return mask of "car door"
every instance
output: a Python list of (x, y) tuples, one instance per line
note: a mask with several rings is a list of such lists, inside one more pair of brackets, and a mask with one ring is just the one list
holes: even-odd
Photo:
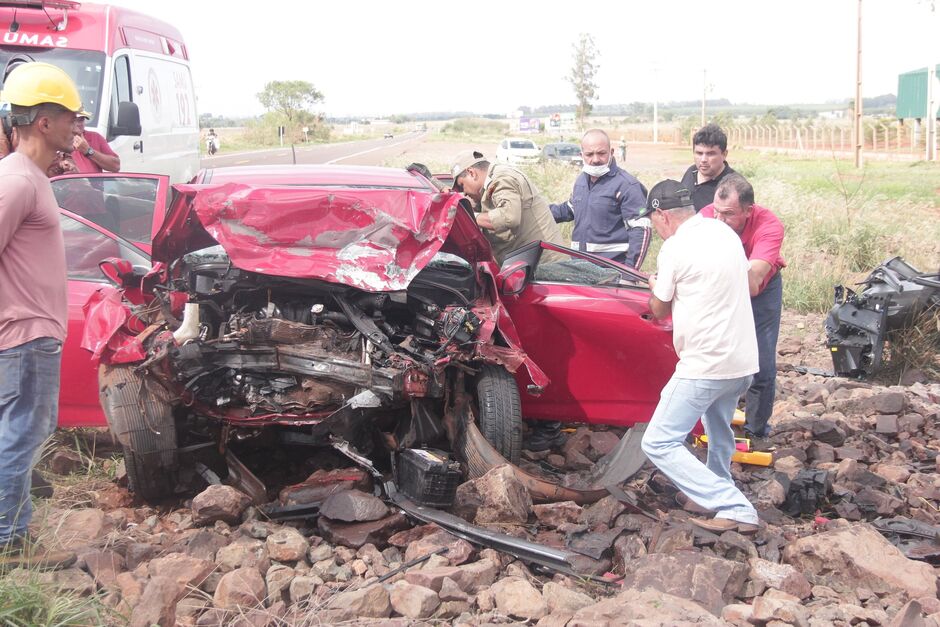
[[(543, 242), (528, 246), (506, 259), (502, 268), (507, 269), (521, 261), (525, 263), (529, 277), (519, 294), (502, 295), (526, 352), (552, 381), (538, 397), (523, 394), (523, 415), (527, 418), (586, 422), (626, 426), (649, 420), (659, 399), (659, 393), (672, 374), (677, 360), (672, 343), (671, 321), (655, 321), (648, 306), (649, 289), (642, 275), (620, 264)], [(546, 248), (557, 253), (551, 263), (542, 262)], [(529, 383), (520, 372), (517, 377), (521, 390)]]
[(60, 218), (65, 242), (68, 284), (68, 333), (63, 349), (59, 418), (59, 425), (65, 427), (107, 425), (98, 400), (97, 371), (91, 361), (89, 353), (80, 347), (84, 326), (83, 306), (93, 292), (107, 282), (97, 264), (110, 256), (128, 259), (134, 265), (150, 265), (149, 257), (151, 234), (161, 225), (165, 213), (169, 187), (168, 177), (142, 174), (85, 174), (56, 177), (50, 181), (61, 207)]
[(152, 238), (162, 223), (166, 211), (170, 178), (161, 175), (126, 173), (99, 173), (95, 174), (71, 174), (52, 178), (51, 183), (59, 206), (94, 223), (109, 232), (131, 242), (149, 254)]

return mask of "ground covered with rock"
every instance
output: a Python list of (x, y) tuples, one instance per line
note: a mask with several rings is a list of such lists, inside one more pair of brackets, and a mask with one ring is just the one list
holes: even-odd
[[(733, 465), (733, 475), (767, 523), (755, 536), (700, 531), (686, 521), (697, 514), (694, 505), (678, 506), (672, 484), (648, 465), (624, 488), (626, 499), (610, 495), (593, 504), (535, 503), (507, 466), (460, 486), (452, 512), (481, 527), (577, 553), (580, 576), (551, 572), (487, 547), (472, 544), (433, 525), (419, 525), (377, 495), (369, 475), (357, 467), (319, 468), (302, 481), (271, 490), (279, 505), (320, 502), (318, 517), (270, 521), (248, 496), (229, 486), (212, 485), (158, 507), (145, 506), (129, 492), (116, 458), (106, 462), (113, 476), (82, 482), (90, 450), (63, 446), (43, 466), (56, 491), (36, 512), (36, 530), (45, 540), (79, 553), (74, 567), (53, 573), (12, 572), (7, 575), (100, 600), (115, 625), (324, 625), (328, 624), (429, 625), (529, 624), (550, 626), (641, 625), (940, 625), (940, 601), (937, 594), (940, 518), (940, 383), (922, 377), (906, 386), (888, 386), (803, 373), (791, 367), (828, 368), (818, 320), (787, 314), (779, 349), (778, 398), (772, 423), (776, 448), (771, 467)], [(582, 470), (616, 445), (618, 432), (578, 426), (558, 449), (525, 457), (532, 468), (548, 463), (562, 473)]]

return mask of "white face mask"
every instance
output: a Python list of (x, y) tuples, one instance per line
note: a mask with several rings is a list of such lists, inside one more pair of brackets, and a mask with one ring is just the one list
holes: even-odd
[(582, 168), (583, 172), (589, 176), (597, 178), (606, 175), (610, 170), (610, 166), (609, 162), (606, 164), (593, 166), (593, 165), (584, 164)]

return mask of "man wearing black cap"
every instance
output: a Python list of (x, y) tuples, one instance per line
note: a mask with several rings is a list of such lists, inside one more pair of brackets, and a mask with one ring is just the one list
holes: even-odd
[[(642, 448), (650, 460), (696, 505), (716, 513), (715, 518), (690, 520), (698, 526), (716, 532), (732, 530), (742, 533), (755, 533), (759, 523), (756, 510), (735, 485), (729, 467), (735, 444), (730, 422), (739, 397), (747, 390), (754, 373), (758, 371), (758, 353), (748, 286), (749, 265), (734, 231), (718, 221), (697, 216), (690, 190), (674, 180), (664, 180), (651, 189), (643, 215), (649, 217), (657, 233), (665, 240), (657, 257), (657, 273), (649, 278), (651, 311), (658, 320), (672, 315), (674, 347), (679, 358), (674, 375), (662, 390), (661, 398), (642, 440)], [(684, 441), (700, 418), (709, 438), (707, 464), (703, 464), (684, 447)]]

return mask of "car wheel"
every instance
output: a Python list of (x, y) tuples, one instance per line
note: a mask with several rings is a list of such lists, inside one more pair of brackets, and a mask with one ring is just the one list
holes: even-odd
[(157, 501), (173, 494), (177, 481), (177, 440), (176, 429), (168, 393), (156, 383), (147, 381), (133, 371), (133, 366), (102, 366), (99, 372), (101, 402), (111, 430), (122, 445), (126, 469), (131, 490), (147, 501)]
[(476, 394), (476, 413), (478, 425), (483, 435), (506, 459), (515, 464), (519, 462), (522, 443), (522, 416), (520, 395), (514, 377), (504, 367), (487, 364), (482, 367), (474, 382)]

